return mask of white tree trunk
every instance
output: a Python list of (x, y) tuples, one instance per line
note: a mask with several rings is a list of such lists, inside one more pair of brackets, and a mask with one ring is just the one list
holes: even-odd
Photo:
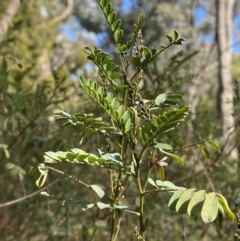
[(3, 39), (9, 28), (12, 21), (18, 10), (20, 6), (20, 0), (12, 0), (8, 5), (6, 10), (0, 19), (0, 41), (1, 43)]
[(235, 126), (235, 120), (233, 114), (233, 109), (234, 105), (233, 101), (234, 95), (234, 90), (231, 75), (232, 49), (231, 51), (233, 20), (233, 11), (235, 0), (216, 0), (217, 11), (216, 24), (217, 41), (218, 55), (218, 64), (219, 62), (218, 70), (219, 76), (218, 74), (219, 87), (217, 103), (218, 113), (220, 118), (222, 122), (222, 132), (224, 141), (228, 141), (224, 151), (225, 154), (227, 154), (232, 150), (230, 157), (233, 158), (237, 158), (238, 154), (237, 152), (237, 148), (233, 148), (235, 141), (236, 141), (234, 132)]

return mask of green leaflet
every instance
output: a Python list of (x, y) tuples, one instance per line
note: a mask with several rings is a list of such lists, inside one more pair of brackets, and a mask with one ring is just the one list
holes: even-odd
[(112, 26), (110, 26), (112, 31), (115, 32), (119, 27), (121, 23), (121, 20), (120, 19), (116, 19), (111, 25)]
[(200, 190), (196, 192), (195, 193), (192, 198), (188, 206), (188, 207), (187, 211), (188, 215), (192, 216), (197, 215), (200, 213), (201, 213), (202, 208), (206, 195), (206, 194), (205, 190)]
[(50, 197), (52, 195), (49, 194), (45, 191), (44, 191), (40, 193), (40, 195)]
[(143, 144), (144, 146), (147, 142), (147, 139), (144, 132), (143, 131), (142, 127), (139, 127), (139, 133)]
[(105, 193), (100, 186), (96, 185), (90, 185), (90, 188), (94, 191), (95, 191), (97, 195), (101, 198), (105, 195)]
[(91, 203), (87, 201), (84, 201), (80, 203), (80, 208), (81, 206), (82, 211), (84, 211), (91, 208), (95, 206), (95, 204), (93, 203)]
[(188, 205), (195, 192), (195, 189), (187, 189), (181, 196), (177, 202), (176, 207), (176, 211), (182, 214), (188, 213), (187, 212)]
[(206, 194), (206, 198), (203, 205), (201, 213), (201, 216), (204, 222), (207, 223), (214, 221), (216, 219), (218, 212), (218, 203), (217, 194), (215, 193), (208, 193), (210, 194)]
[(203, 154), (206, 158), (208, 161), (210, 159), (210, 155), (208, 151), (205, 147), (205, 146), (202, 145), (198, 145), (198, 146)]
[(160, 152), (161, 152), (170, 157), (176, 160), (181, 164), (184, 165), (184, 161), (179, 157), (178, 156), (168, 152), (164, 151), (161, 149), (160, 148)]
[(168, 189), (175, 189), (174, 193), (179, 187), (175, 186), (172, 182), (168, 181), (166, 181), (156, 180), (156, 182), (157, 186), (167, 190)]
[(158, 168), (159, 179), (162, 181), (166, 180), (165, 179), (165, 172), (163, 167), (161, 166), (156, 167)]
[(119, 42), (120, 38), (121, 39), (123, 35), (123, 30), (117, 29), (114, 33), (114, 38), (116, 42)]
[(177, 31), (175, 29), (174, 32), (174, 40), (176, 41), (177, 40), (179, 35)]
[(40, 176), (36, 182), (37, 187), (42, 187), (44, 184), (47, 178), (49, 170), (48, 168), (44, 163), (40, 163), (38, 166), (38, 169), (41, 175)]
[(149, 49), (145, 46), (143, 46), (143, 53), (146, 59), (151, 59), (152, 57), (152, 53), (150, 49)]
[(132, 126), (131, 118), (129, 118), (126, 122), (124, 128), (124, 132), (127, 133), (129, 132)]
[(148, 182), (152, 185), (156, 187), (157, 187), (157, 186), (155, 182), (155, 181), (150, 178), (148, 178)]
[[(6, 157), (7, 158), (11, 157), (10, 156), (10, 154), (8, 150), (8, 145), (4, 144), (0, 144), (0, 149), (3, 149)], [(3, 128), (6, 129), (8, 128)]]
[(171, 44), (173, 41), (172, 37), (168, 34), (165, 34), (166, 38), (168, 39)]
[(120, 209), (124, 209), (129, 208), (127, 206), (123, 205), (116, 205), (114, 204), (112, 208), (110, 204), (106, 204), (101, 202), (97, 202), (96, 205), (99, 209), (111, 208)]
[(117, 13), (114, 11), (110, 13), (107, 17), (108, 22), (111, 24), (113, 23), (116, 18)]
[(125, 110), (120, 118), (120, 123), (123, 125), (127, 122), (130, 117), (130, 113), (129, 110)]
[(165, 101), (167, 98), (167, 94), (162, 94), (158, 95), (155, 99), (155, 103), (156, 105), (160, 105), (165, 102)]
[(156, 180), (156, 183), (153, 179), (149, 178), (148, 181), (150, 184), (159, 189), (169, 191), (167, 190), (172, 190), (168, 192), (174, 192), (178, 190), (180, 188), (176, 186), (171, 182), (169, 181)]
[(39, 178), (38, 178), (36, 182), (36, 186), (40, 188), (41, 187), (43, 186), (46, 180), (47, 176), (48, 173), (44, 174), (41, 174)]
[(172, 146), (166, 143), (154, 143), (150, 144), (150, 146), (158, 149), (168, 150), (172, 150)]
[(235, 216), (231, 210), (228, 205), (228, 203), (224, 196), (223, 195), (218, 193), (217, 195), (219, 204), (220, 204), (223, 209), (225, 213), (231, 221), (233, 221), (235, 217)]
[(221, 153), (220, 147), (218, 146), (219, 145), (214, 142), (210, 140), (208, 140), (207, 143), (213, 147), (220, 153)]
[(103, 148), (99, 148), (101, 149), (98, 149), (98, 151), (101, 157), (102, 158), (106, 160), (110, 160), (115, 163), (120, 165), (122, 164), (121, 155), (118, 153), (112, 153), (106, 152), (108, 151)]
[(178, 189), (178, 190), (174, 192), (174, 193), (170, 199), (168, 205), (169, 209), (173, 211), (177, 210), (176, 209), (176, 205), (179, 199), (185, 191), (187, 189), (185, 188), (181, 188), (183, 187), (179, 188)]

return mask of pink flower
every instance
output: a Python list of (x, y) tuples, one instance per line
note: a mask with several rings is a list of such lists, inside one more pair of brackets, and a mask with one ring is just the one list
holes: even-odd
[(155, 164), (158, 166), (165, 167), (163, 166), (167, 166), (169, 165), (165, 162), (167, 159), (166, 155), (165, 157), (164, 157), (156, 162)]

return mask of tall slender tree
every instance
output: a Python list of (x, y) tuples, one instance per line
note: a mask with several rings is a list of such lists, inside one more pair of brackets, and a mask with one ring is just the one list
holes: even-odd
[(216, 27), (218, 62), (218, 79), (219, 85), (217, 99), (217, 104), (218, 116), (221, 120), (222, 124), (222, 134), (224, 139), (227, 143), (225, 147), (225, 153), (230, 155), (231, 158), (237, 158), (238, 154), (237, 152), (237, 148), (234, 148), (234, 145), (236, 137), (234, 133), (235, 125), (235, 121), (233, 113), (234, 103), (233, 105), (234, 90), (231, 75), (232, 51), (231, 47), (232, 41), (233, 15), (235, 0), (216, 0)]

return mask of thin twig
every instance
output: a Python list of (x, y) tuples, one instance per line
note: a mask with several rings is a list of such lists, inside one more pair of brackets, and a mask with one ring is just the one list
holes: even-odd
[(160, 190), (156, 189), (152, 189), (154, 190), (148, 190), (143, 193), (143, 195), (152, 193), (161, 192), (166, 192), (175, 191), (178, 189), (158, 189)]
[(69, 174), (65, 173), (64, 172), (49, 166), (47, 166), (48, 168), (49, 169), (61, 174), (72, 179), (73, 180), (89, 188), (91, 188), (91, 186), (76, 178)]
[[(208, 165), (203, 169), (199, 171), (188, 175), (182, 178), (176, 179), (178, 180), (173, 181), (173, 183), (176, 183), (181, 182), (188, 179), (199, 175), (204, 172), (204, 171), (209, 169), (213, 167), (220, 159), (220, 157), (221, 157), (224, 150), (227, 145), (228, 141), (229, 141), (231, 136), (236, 131), (235, 129), (230, 133), (229, 133), (228, 137), (223, 147), (222, 148), (222, 153), (219, 153), (215, 159)], [(231, 149), (227, 155), (225, 155), (225, 157), (229, 155), (231, 153)]]
[(209, 170), (205, 168), (205, 167), (201, 159), (199, 157), (198, 161), (203, 167), (204, 173), (211, 189), (213, 192), (216, 192), (216, 190), (213, 182), (209, 174)]
[(23, 197), (16, 199), (15, 200), (0, 204), (0, 208), (6, 207), (20, 202), (25, 201), (25, 200), (30, 198), (40, 193), (50, 187), (54, 185), (61, 180), (59, 179), (56, 180), (44, 187), (35, 192)]
[[(76, 178), (69, 174), (65, 173), (64, 172), (49, 166), (47, 166), (50, 170), (54, 171), (71, 179), (82, 185), (83, 185), (88, 188), (92, 189), (92, 186), (87, 184), (84, 182)], [(112, 199), (105, 195), (104, 196), (104, 197), (111, 201), (112, 201)], [(59, 199), (57, 198), (53, 197), (56, 199)], [(59, 200), (61, 200), (60, 198)]]
[(120, 230), (120, 227), (122, 219), (120, 216), (117, 224), (117, 227), (115, 235), (113, 241), (116, 241)]
[(211, 139), (209, 138), (205, 140), (200, 142), (191, 144), (183, 147), (179, 149), (173, 150), (173, 152), (182, 150), (188, 148), (200, 145), (205, 143)]
[(182, 229), (182, 240), (185, 241), (186, 240), (186, 236), (184, 223), (184, 219), (183, 215), (181, 215), (181, 219)]

